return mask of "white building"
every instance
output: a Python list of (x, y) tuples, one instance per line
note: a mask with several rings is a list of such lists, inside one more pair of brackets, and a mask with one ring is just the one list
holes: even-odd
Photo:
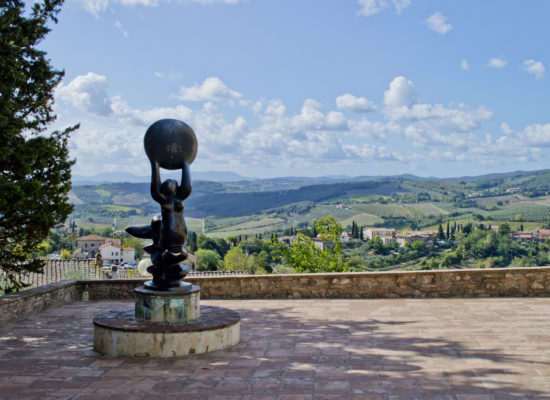
[(104, 237), (97, 235), (87, 235), (77, 239), (77, 247), (84, 253), (86, 253), (93, 257), (99, 251), (101, 246), (107, 243), (114, 243), (120, 245), (121, 243), (120, 239)]
[(396, 236), (396, 232), (394, 228), (363, 228), (363, 235), (366, 240), (371, 240), (378, 236), (382, 241), (386, 245), (391, 244), (395, 240)]
[(135, 248), (124, 248), (120, 245), (115, 243), (106, 243), (100, 246), (100, 250), (103, 261), (118, 262), (122, 263), (127, 262), (131, 262), (135, 260)]
[(363, 234), (365, 239), (371, 240), (378, 236), (383, 239), (384, 238), (395, 238), (396, 236), (396, 232), (394, 228), (368, 228), (368, 227), (363, 229)]

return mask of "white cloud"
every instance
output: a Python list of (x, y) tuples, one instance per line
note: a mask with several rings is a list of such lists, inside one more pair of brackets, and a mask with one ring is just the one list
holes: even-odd
[(464, 70), (469, 70), (469, 65), (467, 60), (465, 59), (464, 58), (461, 62), (461, 68)]
[[(108, 8), (110, 4), (120, 4), (127, 7), (142, 6), (151, 7), (157, 6), (161, 1), (166, 2), (170, 2), (173, 0), (76, 0), (83, 6), (85, 10), (97, 16), (100, 12), (104, 12)], [(186, 3), (196, 3), (205, 5), (222, 4), (234, 5), (248, 0), (187, 0)]]
[(118, 21), (116, 21), (114, 25), (125, 37), (128, 37), (128, 32), (123, 28), (122, 24)]
[[(481, 132), (481, 123), (493, 117), (492, 113), (483, 107), (472, 108), (462, 104), (447, 106), (437, 104), (419, 103), (415, 100), (414, 83), (402, 76), (393, 79), (384, 95), (384, 109), (372, 119), (325, 108), (315, 99), (306, 99), (297, 113), (287, 109), (282, 100), (261, 98), (243, 105), (252, 111), (247, 118), (234, 108), (230, 117), (225, 106), (218, 108), (215, 102), (208, 101), (188, 107), (184, 105), (136, 109), (120, 96), (107, 96), (107, 77), (93, 73), (77, 77), (57, 90), (58, 98), (102, 118), (80, 118), (82, 127), (71, 140), (71, 155), (78, 158), (77, 172), (83, 173), (93, 167), (95, 172), (117, 169), (140, 174), (147, 168), (147, 160), (143, 153), (142, 138), (147, 127), (157, 119), (174, 118), (186, 121), (196, 132), (200, 142), (200, 156), (195, 167), (208, 170), (217, 166), (234, 169), (259, 168), (318, 169), (322, 165), (327, 167), (356, 168), (358, 163), (381, 165), (389, 163), (418, 167), (426, 162), (463, 163), (490, 165), (540, 161), (550, 145), (550, 124), (531, 124), (516, 132), (505, 123), (501, 124), (501, 132)], [(203, 100), (210, 91), (201, 89), (202, 85), (195, 85)], [(98, 158), (102, 161), (98, 168)]]
[(376, 105), (372, 102), (363, 97), (356, 97), (350, 94), (344, 94), (337, 97), (336, 100), (336, 104), (339, 109), (345, 109), (352, 112), (359, 113), (363, 113), (376, 110)]
[(197, 3), (205, 5), (217, 4), (217, 3), (233, 5), (247, 1), (249, 0), (190, 0), (194, 3)]
[(523, 69), (529, 73), (535, 76), (536, 79), (542, 79), (544, 76), (545, 68), (542, 62), (533, 60), (534, 59), (528, 59), (530, 60), (525, 60), (523, 64)]
[(414, 100), (414, 87), (413, 83), (409, 80), (402, 76), (399, 76), (393, 79), (388, 90), (384, 92), (384, 104), (389, 107), (401, 107), (403, 106), (407, 107), (413, 104)]
[(447, 22), (447, 17), (443, 15), (438, 11), (437, 11), (425, 20), (429, 28), (439, 34), (444, 35), (452, 29), (452, 25)]
[(169, 81), (174, 80), (178, 80), (182, 78), (184, 74), (180, 73), (172, 73), (174, 72), (169, 73), (155, 72), (154, 75), (159, 79), (167, 80)]
[(411, 1), (409, 0), (357, 0), (361, 8), (357, 13), (359, 15), (366, 16), (370, 16), (375, 14), (383, 10), (393, 6), (393, 7), (398, 15), (406, 8), (410, 5)]
[(404, 159), (402, 155), (392, 152), (388, 151), (384, 146), (377, 146), (369, 144), (365, 144), (361, 145), (344, 145), (343, 149), (349, 156), (353, 158), (357, 158), (361, 159), (365, 161), (400, 161)]
[(500, 69), (506, 66), (507, 64), (507, 63), (501, 55), (501, 57), (489, 59), (488, 66), (494, 68)]
[(502, 132), (506, 135), (512, 135), (514, 132), (507, 123), (501, 123), (501, 128)]
[(516, 136), (520, 142), (529, 144), (531, 145), (550, 146), (550, 124), (533, 124), (525, 127), (523, 131), (516, 133)]
[(101, 12), (105, 11), (108, 7), (110, 3), (117, 3), (121, 4), (125, 6), (134, 6), (139, 5), (143, 6), (150, 7), (158, 5), (159, 0), (78, 0), (79, 4), (80, 2), (85, 9), (85, 10), (97, 16)]
[[(480, 127), (482, 122), (492, 118), (493, 113), (481, 106), (475, 110), (463, 104), (453, 107), (447, 107), (437, 104), (416, 103), (414, 92), (414, 84), (404, 77), (400, 76), (391, 81), (389, 88), (384, 94), (384, 102), (385, 106), (383, 113), (386, 117), (396, 128), (392, 128), (391, 135), (396, 136), (400, 134), (411, 141), (414, 146), (427, 149), (434, 146), (443, 146), (466, 151), (470, 145), (476, 142), (476, 132)], [(350, 128), (355, 124), (349, 122)]]
[(190, 87), (181, 87), (179, 94), (174, 96), (176, 98), (185, 101), (215, 101), (235, 99), (241, 99), (242, 94), (234, 90), (229, 89), (218, 77), (208, 77), (200, 85), (196, 83)]
[(56, 96), (78, 108), (98, 115), (106, 116), (112, 114), (111, 101), (107, 94), (107, 77), (90, 72), (88, 74), (75, 77), (68, 85), (61, 84), (56, 91)]
[(384, 111), (391, 120), (402, 120), (414, 122), (423, 122), (425, 126), (434, 129), (446, 129), (463, 132), (468, 132), (479, 128), (480, 122), (492, 119), (493, 113), (482, 106), (476, 109), (472, 109), (462, 104), (455, 108), (448, 108), (438, 104), (415, 104), (409, 107), (404, 107), (388, 108)]
[(365, 138), (371, 140), (385, 141), (390, 135), (396, 136), (401, 134), (401, 126), (392, 121), (386, 123), (378, 121), (373, 122), (363, 117), (360, 121), (350, 120), (349, 119), (348, 124), (350, 132), (353, 137)]

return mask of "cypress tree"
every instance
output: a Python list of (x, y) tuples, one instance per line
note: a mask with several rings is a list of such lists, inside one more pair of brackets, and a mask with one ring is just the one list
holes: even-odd
[(443, 239), (445, 238), (443, 229), (441, 224), (439, 224), (438, 229), (438, 236), (437, 234), (438, 239)]
[(34, 4), (29, 12), (22, 0), (5, 0), (0, 3), (0, 140), (2, 147), (0, 154), (0, 249), (0, 268), (4, 274), (4, 292), (13, 292), (25, 286), (20, 279), (21, 273), (42, 271), (43, 261), (32, 257), (37, 251), (38, 244), (46, 238), (51, 228), (64, 222), (73, 209), (67, 196), (71, 186), (71, 167), (74, 163), (69, 157), (67, 142), (71, 132), (77, 129), (78, 125), (59, 131), (48, 133), (48, 127), (57, 118), (53, 112), (54, 90), (64, 75), (63, 71), (56, 70), (50, 65), (45, 52), (36, 48), (50, 30), (47, 25), (51, 21), (56, 22), (63, 0), (45, 0)]

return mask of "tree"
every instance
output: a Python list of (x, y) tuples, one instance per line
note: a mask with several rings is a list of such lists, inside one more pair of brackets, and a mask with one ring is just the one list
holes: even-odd
[(226, 254), (228, 250), (229, 252), (230, 247), (229, 243), (224, 239), (222, 238), (214, 238), (217, 247), (216, 249), (221, 258), (223, 258)]
[(505, 236), (509, 234), (511, 231), (510, 225), (507, 223), (503, 223), (499, 226), (499, 230), (498, 231), (500, 234)]
[(41, 272), (44, 261), (31, 258), (52, 227), (64, 222), (73, 209), (67, 198), (71, 185), (71, 167), (74, 163), (69, 157), (67, 141), (71, 132), (77, 129), (78, 125), (48, 134), (46, 129), (57, 118), (53, 112), (54, 90), (65, 73), (52, 68), (44, 51), (38, 50), (37, 46), (50, 30), (47, 25), (51, 21), (56, 22), (63, 0), (44, 0), (33, 5), (30, 13), (21, 0), (4, 0), (0, 5), (0, 133), (2, 148), (0, 155), (0, 247), (0, 266), (7, 277), (4, 292), (12, 292), (25, 286), (19, 278), (22, 272)]
[(442, 240), (445, 239), (445, 236), (442, 225), (440, 223), (438, 226), (438, 233), (437, 235), (438, 239)]
[(420, 255), (424, 255), (427, 251), (427, 249), (426, 244), (422, 241), (414, 241), (411, 246), (412, 250), (416, 251)]
[(197, 258), (197, 269), (200, 271), (206, 271), (204, 270), (212, 271), (216, 271), (220, 263), (221, 259), (218, 253), (215, 250), (198, 249), (195, 254)]
[(197, 235), (195, 232), (191, 232), (188, 237), (188, 249), (191, 253), (195, 253), (197, 250), (198, 249), (197, 244)]
[(241, 247), (235, 246), (227, 252), (223, 260), (224, 262), (224, 269), (228, 271), (234, 271), (241, 270), (245, 269), (247, 260), (245, 255)]
[(340, 238), (341, 232), (341, 226), (331, 217), (325, 216), (315, 223), (315, 227), (318, 232), (321, 239), (331, 244), (322, 250), (314, 244), (313, 240), (302, 233), (298, 233), (296, 238), (290, 248), (278, 242), (271, 242), (274, 249), (272, 255), (278, 259), (282, 259), (284, 263), (292, 267), (298, 272), (339, 272), (347, 270), (347, 265), (343, 260)]
[(70, 260), (72, 255), (72, 253), (68, 250), (65, 249), (61, 250), (61, 259), (66, 260)]

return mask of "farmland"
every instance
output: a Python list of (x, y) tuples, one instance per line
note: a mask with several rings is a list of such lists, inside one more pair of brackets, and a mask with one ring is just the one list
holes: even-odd
[[(206, 233), (218, 237), (279, 233), (291, 227), (303, 227), (328, 214), (346, 228), (354, 222), (361, 226), (390, 226), (400, 229), (436, 227), (447, 221), (461, 223), (476, 222), (493, 223), (512, 222), (514, 226), (535, 227), (547, 224), (550, 216), (550, 174), (547, 170), (442, 180), (416, 179), (412, 177), (389, 177), (361, 182), (358, 178), (321, 184), (322, 179), (293, 178), (224, 183), (198, 181), (194, 183), (193, 194), (185, 203), (185, 213), (188, 227), (191, 231), (202, 232), (203, 224)], [(149, 185), (145, 183), (113, 183), (109, 184), (74, 186), (69, 196), (75, 207), (70, 219), (80, 227), (98, 230), (113, 227), (117, 230), (133, 225), (149, 223), (152, 216), (159, 211), (158, 205), (149, 197)]]

